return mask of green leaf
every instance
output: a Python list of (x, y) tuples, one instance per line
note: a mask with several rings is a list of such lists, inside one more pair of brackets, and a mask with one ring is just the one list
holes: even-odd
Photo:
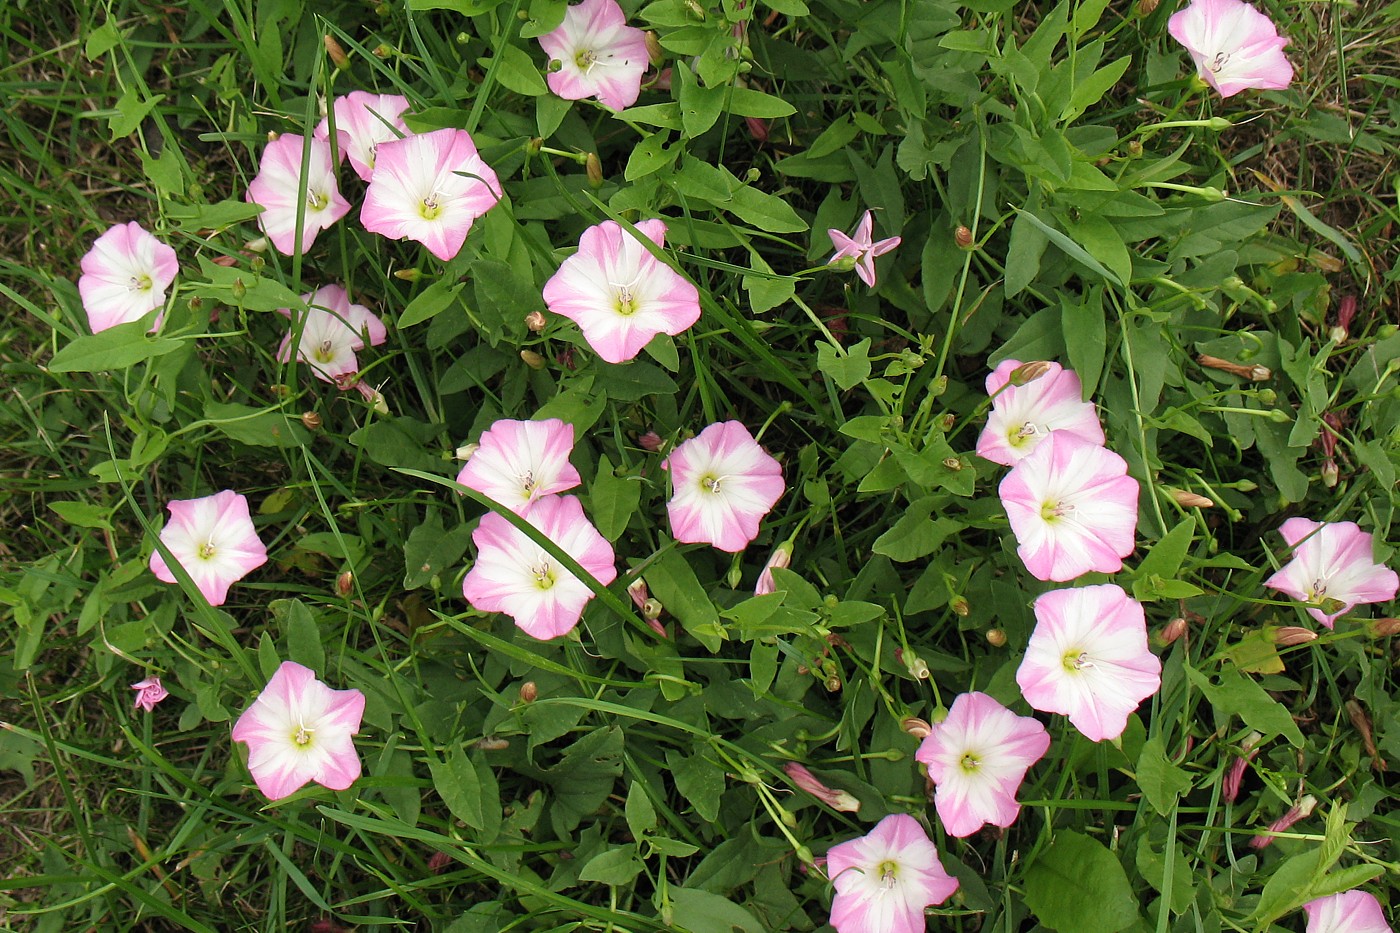
[(1034, 279), (1040, 270), (1041, 260), (1049, 241), (1046, 234), (1027, 218), (1028, 211), (1017, 214), (1012, 226), (1005, 267), (1005, 294), (1008, 299), (1022, 292)]
[(592, 815), (611, 795), (617, 778), (622, 773), (623, 729), (615, 725), (601, 728), (584, 736), (570, 746), (561, 761), (546, 774), (555, 795), (551, 809), (551, 820), (560, 836), (568, 836), (584, 818)]
[(742, 286), (748, 294), (751, 312), (756, 315), (762, 314), (790, 300), (796, 293), (796, 280), (790, 277), (777, 277), (754, 275), (745, 275), (742, 279)]
[(1041, 852), (1026, 872), (1026, 905), (1043, 925), (1060, 933), (1116, 933), (1138, 922), (1137, 901), (1122, 865), (1116, 856), (1096, 840), (1075, 832), (1061, 830), (1049, 848)]
[(730, 111), (740, 116), (767, 119), (782, 118), (796, 113), (795, 107), (778, 97), (749, 88), (735, 86), (730, 92)]
[(668, 149), (665, 144), (669, 134), (663, 130), (649, 135), (634, 146), (624, 170), (624, 179), (630, 182), (670, 167), (676, 160), (681, 148), (677, 146)]
[(475, 768), (468, 759), (459, 745), (448, 750), (445, 761), (439, 761), (435, 754), (429, 754), (428, 763), (434, 787), (452, 814), (472, 828), (479, 828), (484, 824), (481, 784)]
[(1068, 123), (1076, 119), (1090, 107), (1099, 102), (1118, 81), (1131, 63), (1131, 56), (1124, 56), (1100, 68), (1084, 80), (1075, 85), (1068, 104), (1061, 116), (1061, 122)]
[(47, 369), (52, 372), (99, 372), (125, 369), (139, 362), (181, 349), (182, 341), (173, 339), (147, 336), (148, 322), (144, 320), (115, 326), (89, 336), (80, 336), (59, 350), (47, 364)]
[(1151, 591), (1140, 595), (1138, 584), (1155, 576), (1163, 579), (1176, 577), (1187, 554), (1194, 536), (1195, 522), (1194, 518), (1186, 518), (1166, 534), (1151, 550), (1137, 568), (1134, 581), (1134, 595), (1140, 602), (1152, 597)]
[(123, 35), (117, 28), (113, 19), (107, 19), (102, 25), (89, 34), (84, 47), (84, 57), (90, 61), (94, 61), (115, 47), (122, 41)]
[(1096, 396), (1105, 357), (1107, 345), (1105, 317), (1102, 301), (1102, 291), (1098, 288), (1090, 288), (1081, 301), (1074, 301), (1068, 292), (1061, 293), (1061, 319), (1065, 334), (1073, 337), (1066, 340), (1066, 347), (1071, 366), (1080, 378), (1083, 389), (1091, 397)]
[(1218, 716), (1239, 715), (1248, 726), (1264, 734), (1265, 738), (1280, 734), (1296, 747), (1303, 747), (1303, 738), (1297, 725), (1284, 705), (1276, 701), (1257, 683), (1232, 667), (1226, 667), (1221, 671), (1219, 684), (1212, 683), (1204, 673), (1188, 666), (1185, 671), (1190, 681), (1203, 692)]
[(236, 403), (211, 402), (206, 405), (203, 417), (227, 437), (251, 446), (270, 447), (292, 447), (306, 445), (311, 440), (311, 433), (300, 421), (277, 409), (260, 409)]
[(1067, 235), (1047, 224), (1030, 211), (1017, 209), (1018, 218), (1023, 216), (1029, 223), (1070, 257), (1115, 285), (1123, 286), (1124, 282), (1097, 259)]
[(455, 566), (465, 553), (471, 537), (471, 524), (466, 523), (455, 526), (451, 531), (445, 531), (439, 514), (435, 510), (409, 534), (404, 546), (405, 575), (403, 584), (405, 589), (413, 589), (427, 585), (434, 577)]
[(111, 530), (110, 517), (113, 510), (109, 507), (102, 507), (89, 503), (76, 500), (62, 500), (48, 503), (49, 508), (59, 515), (63, 520), (76, 527)]
[[(496, 71), (496, 79), (507, 89), (526, 96), (539, 96), (548, 93), (546, 83), (532, 59), (522, 48), (508, 44), (499, 45), (499, 64)], [(484, 69), (489, 68), (492, 60), (488, 58), (478, 59), (478, 64)]]
[(182, 160), (174, 147), (166, 146), (157, 158), (153, 158), (143, 151), (138, 152), (144, 173), (161, 193), (177, 197), (185, 194), (185, 179)]
[(590, 513), (599, 532), (610, 542), (617, 541), (636, 512), (641, 499), (642, 485), (641, 477), (617, 476), (609, 458), (604, 453), (599, 460), (597, 472), (589, 490)]
[(833, 380), (841, 390), (849, 390), (869, 377), (871, 370), (871, 364), (868, 355), (871, 344), (871, 338), (866, 337), (843, 352), (840, 348), (825, 342), (817, 343), (817, 368)]
[(400, 315), (397, 324), (400, 329), (408, 328), (434, 317), (452, 305), (457, 298), (463, 283), (444, 278), (433, 282), (409, 302)]
[(1137, 781), (1148, 801), (1159, 814), (1167, 815), (1175, 805), (1176, 799), (1188, 793), (1192, 785), (1191, 778), (1185, 770), (1172, 763), (1166, 754), (1164, 744), (1160, 736), (1154, 736), (1145, 741), (1137, 763)]
[(597, 882), (614, 886), (629, 885), (644, 868), (643, 864), (637, 857), (633, 848), (627, 847), (608, 848), (591, 859), (580, 869), (579, 880), (587, 882)]
[(651, 592), (680, 623), (684, 630), (713, 653), (718, 651), (725, 636), (717, 611), (685, 557), (675, 550), (668, 550), (645, 570), (644, 577)]
[(109, 142), (115, 142), (133, 134), (149, 114), (166, 96), (162, 94), (144, 100), (140, 97), (135, 87), (129, 87), (115, 105), (116, 113), (109, 118), (110, 137)]
[(630, 831), (635, 839), (639, 840), (647, 833), (655, 829), (658, 824), (656, 811), (642, 782), (634, 780), (629, 786), (624, 809), (624, 815)]
[(724, 789), (724, 771), (723, 766), (709, 757), (705, 746), (699, 746), (689, 754), (673, 750), (667, 752), (667, 765), (678, 793), (690, 803), (698, 816), (707, 821), (713, 822), (718, 816), (720, 798)]
[(673, 69), (673, 80), (679, 80), (678, 100), (680, 107), (683, 130), (686, 137), (693, 139), (701, 135), (712, 127), (722, 111), (725, 97), (724, 87), (708, 88), (702, 87), (689, 65), (679, 61)]
[(703, 890), (684, 888), (671, 888), (669, 892), (671, 898), (678, 929), (695, 933), (734, 933), (735, 929), (748, 933), (765, 933), (766, 929), (749, 911), (720, 895)]
[(269, 603), (268, 607), (282, 628), (287, 651), (287, 658), (320, 673), (324, 673), (325, 663), (324, 650), (317, 621), (309, 608), (300, 599), (277, 599)]
[(724, 207), (735, 216), (761, 230), (773, 233), (796, 233), (806, 231), (808, 226), (788, 203), (778, 196), (766, 193), (747, 185), (743, 185), (732, 192), (731, 199)]
[(937, 496), (927, 496), (909, 505), (899, 519), (873, 543), (872, 550), (898, 562), (906, 562), (925, 557), (937, 550), (948, 537), (966, 527), (960, 522), (942, 517), (935, 519), (931, 517), (934, 509), (946, 506), (946, 498)]

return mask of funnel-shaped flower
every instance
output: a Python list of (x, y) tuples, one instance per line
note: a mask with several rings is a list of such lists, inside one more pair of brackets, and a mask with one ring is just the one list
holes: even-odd
[(379, 143), (374, 168), (360, 216), (365, 229), (392, 239), (412, 239), (424, 245), (432, 254), (444, 261), (452, 259), (460, 250), (474, 221), (499, 201), (501, 189), (496, 173), (482, 160), (469, 133), (460, 129), (444, 128), (435, 131)]
[(897, 236), (873, 242), (873, 215), (869, 209), (863, 215), (854, 234), (850, 236), (834, 228), (827, 230), (833, 245), (837, 250), (828, 263), (834, 263), (846, 258), (854, 258), (857, 275), (872, 289), (876, 284), (875, 258), (891, 251), (902, 242), (902, 238)]
[(1069, 581), (1089, 571), (1112, 573), (1122, 568), (1122, 558), (1132, 552), (1137, 519), (1138, 482), (1126, 475), (1127, 464), (1121, 457), (1104, 448), (1069, 435), (1049, 434), (1033, 451), (1018, 462), (1000, 484), (999, 493), (1018, 543), (1017, 551), (1030, 572), (1040, 580)]
[(272, 801), (288, 796), (312, 780), (332, 790), (346, 790), (361, 774), (361, 763), (352, 738), (361, 726), (366, 696), (358, 689), (334, 690), (315, 678), (314, 672), (296, 662), (283, 662), (250, 707), (242, 713), (231, 731), (233, 740), (249, 745), (248, 767), (260, 791)]
[(157, 675), (142, 680), (130, 685), (136, 692), (134, 707), (150, 712), (154, 710), (155, 706), (169, 696), (168, 692)]
[(764, 451), (744, 425), (736, 421), (711, 424), (697, 436), (679, 445), (662, 464), (671, 474), (674, 493), (667, 508), (674, 539), (686, 543), (708, 543), (723, 551), (739, 552), (757, 536), (762, 518), (771, 510), (786, 489), (780, 463)]
[(495, 422), (481, 437), (478, 446), (458, 475), (457, 482), (481, 493), (521, 515), (526, 514), (532, 505), (543, 497), (560, 493), (579, 485), (582, 477), (568, 460), (575, 441), (574, 426), (559, 419), (524, 421), (503, 419)]
[(1193, 0), (1190, 4), (1169, 19), (1168, 28), (1171, 35), (1186, 48), (1196, 65), (1199, 77), (1226, 98), (1247, 89), (1282, 89), (1288, 87), (1294, 71), (1282, 50), (1290, 40), (1279, 36), (1275, 24), (1264, 14), (1242, 0)]
[(1051, 741), (1044, 727), (1034, 718), (1019, 716), (985, 694), (974, 692), (957, 696), (945, 721), (933, 725), (914, 756), (925, 765), (936, 786), (935, 806), (943, 826), (951, 836), (966, 837), (988, 823), (1002, 827), (1012, 825), (1020, 810), (1015, 796), (1028, 768), (1046, 754)]
[[(115, 225), (100, 235), (80, 262), (82, 273), (78, 283), (79, 292), (92, 332), (96, 333), (117, 325), (136, 321), (165, 304), (165, 291), (177, 275), (179, 266), (175, 251), (134, 222)], [(158, 315), (152, 329), (161, 323)]]
[[(345, 289), (339, 285), (329, 285), (301, 297), (308, 307), (298, 346), (297, 358), (310, 366), (319, 379), (344, 386), (353, 381), (349, 378), (359, 372), (359, 364), (355, 353), (368, 345), (380, 345), (386, 340), (387, 334), (384, 324), (368, 308), (351, 302)], [(285, 363), (291, 360), (290, 344), (296, 329), (295, 323), (279, 347), (278, 359)], [(291, 317), (291, 309), (279, 309), (279, 313)]]
[[(173, 500), (168, 505), (170, 520), (160, 533), (160, 538), (212, 606), (222, 605), (232, 584), (266, 562), (268, 554), (252, 523), (247, 499), (236, 492), (225, 490), (210, 496), (188, 500)], [(158, 579), (168, 583), (178, 582), (159, 551), (153, 551), (149, 566)]]
[(1041, 595), (1034, 602), (1036, 624), (1016, 678), (1025, 698), (1035, 710), (1066, 714), (1075, 727), (1094, 742), (1121, 736), (1129, 715), (1161, 686), (1161, 661), (1149, 650), (1144, 610), (1117, 585), (1105, 584), (1078, 588), (1054, 590)]
[[(577, 253), (567, 259), (544, 287), (543, 296), (549, 310), (577, 322), (588, 344), (608, 363), (630, 361), (658, 333), (677, 335), (692, 326), (700, 316), (699, 294), (695, 286), (649, 253), (632, 234), (611, 220), (584, 230)], [(666, 226), (660, 219), (636, 223), (636, 229), (659, 247), (664, 245)]]
[(1396, 572), (1373, 561), (1372, 534), (1362, 531), (1355, 522), (1321, 523), (1296, 516), (1284, 522), (1279, 531), (1293, 551), (1293, 559), (1268, 579), (1264, 584), (1301, 601), (1325, 605), (1307, 609), (1311, 616), (1330, 629), (1337, 618), (1358, 604), (1384, 602), (1394, 598), (1400, 585)]
[[(479, 555), (463, 581), (463, 595), (475, 609), (488, 612), (502, 612), (511, 616), (518, 627), (533, 637), (544, 641), (567, 633), (576, 626), (593, 591), (549, 553), (495, 512), (484, 515), (472, 537)], [(610, 545), (584, 515), (581, 502), (574, 496), (548, 496), (536, 502), (525, 519), (605, 586), (616, 578), (615, 557)]]
[(1055, 363), (1046, 363), (1046, 373), (1023, 385), (1010, 384), (1012, 375), (1022, 364), (1016, 360), (1008, 359), (999, 364), (986, 380), (986, 391), (993, 397), (993, 408), (977, 443), (976, 452), (985, 459), (1011, 467), (1030, 453), (1042, 440), (1053, 432), (1076, 437), (1090, 444), (1103, 446), (1104, 434), (1093, 404), (1083, 400), (1079, 376)]
[(568, 7), (561, 25), (551, 32), (539, 37), (540, 45), (552, 61), (546, 79), (550, 89), (561, 98), (574, 101), (594, 96), (604, 106), (614, 110), (622, 110), (634, 104), (639, 96), (643, 75), (649, 63), (644, 30), (626, 25), (624, 12), (615, 0), (584, 0), (579, 4)]
[[(268, 144), (262, 155), (259, 172), (249, 185), (245, 199), (264, 208), (257, 220), (268, 238), (280, 252), (290, 255), (296, 250), (298, 211), (302, 214), (300, 232), (300, 248), (304, 251), (313, 244), (319, 231), (328, 227), (348, 213), (351, 204), (339, 193), (331, 150), (328, 141), (291, 134), (283, 134)], [(304, 149), (310, 149), (306, 175), (302, 177)]]
[(958, 888), (958, 881), (947, 874), (940, 863), (935, 846), (921, 825), (911, 815), (893, 814), (882, 819), (866, 836), (835, 845), (827, 853), (827, 870), (836, 891), (831, 910), (831, 925), (840, 933), (922, 933), (926, 928), (924, 908), (944, 902)]
[[(408, 136), (411, 132), (402, 118), (409, 105), (405, 97), (398, 95), (378, 94), (362, 91), (354, 91), (336, 99), (332, 108), (336, 124), (337, 144), (348, 157), (353, 169), (362, 180), (369, 182), (375, 164), (378, 144)], [(329, 119), (323, 118), (313, 133), (318, 139), (329, 139)]]
[(1358, 890), (1352, 890), (1316, 899), (1302, 906), (1308, 918), (1305, 933), (1393, 933), (1392, 928), (1385, 920), (1380, 903), (1374, 895)]

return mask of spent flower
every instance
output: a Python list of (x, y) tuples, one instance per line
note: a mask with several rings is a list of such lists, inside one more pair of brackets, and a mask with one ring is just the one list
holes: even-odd
[(130, 685), (136, 692), (134, 707), (149, 712), (153, 711), (156, 705), (168, 697), (169, 693), (163, 685), (159, 676), (152, 676)]
[(867, 209), (859, 222), (854, 234), (848, 235), (834, 227), (827, 231), (837, 252), (830, 258), (829, 263), (836, 263), (844, 259), (853, 259), (856, 273), (867, 286), (874, 288), (876, 284), (875, 258), (890, 252), (903, 241), (899, 235), (873, 242), (873, 212)]

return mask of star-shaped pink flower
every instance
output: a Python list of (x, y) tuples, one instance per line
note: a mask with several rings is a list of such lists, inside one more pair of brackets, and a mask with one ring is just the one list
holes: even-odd
[(584, 0), (567, 8), (562, 24), (551, 32), (539, 37), (539, 43), (551, 60), (546, 80), (551, 90), (561, 98), (574, 101), (594, 96), (603, 106), (620, 111), (633, 105), (639, 97), (643, 74), (648, 66), (649, 57), (643, 30), (626, 25), (624, 12), (615, 0)]
[[(93, 334), (120, 324), (137, 321), (153, 310), (164, 307), (167, 290), (177, 275), (179, 266), (175, 251), (134, 222), (112, 226), (100, 236), (80, 262), (82, 273), (78, 283), (79, 293)], [(152, 330), (159, 326), (161, 315), (157, 315)]]
[(1293, 559), (1268, 579), (1264, 584), (1303, 602), (1324, 604), (1308, 608), (1309, 615), (1330, 629), (1338, 618), (1358, 604), (1384, 602), (1393, 599), (1400, 588), (1400, 580), (1395, 571), (1374, 562), (1372, 535), (1362, 531), (1355, 522), (1319, 523), (1299, 516), (1284, 522), (1279, 531), (1293, 551)]
[(873, 217), (871, 210), (866, 210), (863, 215), (854, 234), (849, 236), (842, 231), (832, 228), (827, 231), (837, 251), (828, 262), (834, 263), (846, 258), (854, 258), (857, 275), (872, 289), (876, 284), (875, 258), (890, 252), (902, 242), (901, 237), (891, 237), (872, 243)]
[[(213, 495), (189, 500), (174, 500), (168, 503), (170, 520), (160, 533), (160, 538), (212, 606), (222, 605), (232, 584), (266, 562), (267, 554), (252, 522), (247, 498), (230, 490), (224, 490)], [(158, 549), (151, 554), (150, 567), (157, 578), (167, 583), (178, 582)]]
[(1172, 15), (1168, 22), (1168, 32), (1185, 47), (1196, 65), (1199, 76), (1225, 99), (1247, 89), (1283, 89), (1289, 86), (1294, 71), (1282, 50), (1290, 40), (1279, 36), (1275, 24), (1264, 14), (1242, 0), (1193, 0), (1188, 6)]

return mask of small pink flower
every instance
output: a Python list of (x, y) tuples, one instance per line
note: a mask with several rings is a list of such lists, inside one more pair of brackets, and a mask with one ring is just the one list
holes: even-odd
[(1400, 585), (1396, 572), (1374, 562), (1372, 535), (1362, 531), (1355, 522), (1321, 523), (1296, 516), (1284, 522), (1280, 531), (1287, 544), (1293, 549), (1293, 559), (1265, 581), (1265, 585), (1303, 602), (1324, 604), (1307, 610), (1312, 617), (1330, 629), (1338, 618), (1358, 604), (1384, 602), (1394, 598)]
[(789, 540), (777, 546), (762, 570), (756, 584), (754, 592), (756, 596), (774, 593), (776, 588), (772, 570), (777, 569), (785, 569), (789, 567), (793, 550), (793, 541)]
[(1374, 895), (1357, 889), (1319, 898), (1304, 904), (1303, 908), (1308, 918), (1305, 933), (1393, 933), (1392, 927), (1385, 920), (1380, 903)]
[(1107, 449), (1070, 435), (1051, 434), (1043, 439), (1032, 452), (1017, 462), (1000, 484), (999, 493), (1018, 544), (1017, 551), (1030, 573), (1040, 580), (1069, 581), (1089, 571), (1112, 573), (1122, 569), (1122, 559), (1133, 551), (1137, 518), (1138, 482), (1126, 474), (1127, 462)]
[[(607, 221), (584, 230), (577, 253), (567, 259), (545, 286), (542, 294), (550, 311), (576, 321), (589, 345), (608, 363), (629, 361), (658, 334), (678, 335), (693, 325), (701, 315), (697, 287), (650, 254), (631, 234), (614, 222)], [(637, 222), (636, 229), (658, 247), (664, 245), (666, 226), (660, 219)]]
[(1187, 49), (1196, 65), (1199, 77), (1226, 98), (1247, 89), (1285, 89), (1291, 83), (1293, 68), (1282, 51), (1290, 40), (1279, 36), (1275, 24), (1253, 6), (1240, 0), (1193, 0), (1188, 6), (1174, 14), (1168, 21), (1169, 33)]
[(1117, 585), (1107, 584), (1070, 589), (1059, 589), (1042, 594), (1034, 603), (1036, 623), (1016, 678), (1026, 700), (1037, 710), (1065, 714), (1079, 731), (1093, 741), (1118, 738), (1126, 727), (1128, 717), (1143, 700), (1160, 689), (1161, 661), (1149, 650), (1144, 610)]
[(136, 692), (134, 707), (149, 712), (153, 711), (156, 705), (168, 697), (169, 695), (158, 676), (152, 676), (130, 685)]
[(757, 536), (762, 518), (771, 510), (786, 489), (780, 463), (764, 451), (742, 423), (731, 421), (709, 425), (697, 436), (677, 446), (662, 465), (671, 472), (674, 493), (667, 507), (673, 538), (683, 543), (708, 543), (723, 551), (740, 552)]
[[(382, 321), (367, 308), (351, 302), (345, 289), (339, 285), (328, 285), (301, 297), (308, 307), (297, 351), (298, 360), (309, 365), (318, 378), (345, 387), (359, 370), (359, 363), (355, 353), (368, 345), (378, 345), (385, 342), (388, 333)], [(290, 342), (296, 330), (295, 322), (279, 347), (278, 359), (285, 363), (291, 360)], [(278, 309), (279, 313), (291, 318), (291, 309)]]
[(1053, 432), (1075, 437), (1094, 445), (1103, 446), (1104, 434), (1093, 404), (1083, 400), (1079, 376), (1055, 363), (1048, 363), (1047, 373), (1024, 385), (1010, 384), (1012, 373), (1022, 365), (1018, 360), (1008, 359), (999, 364), (986, 380), (986, 390), (993, 399), (993, 409), (977, 442), (976, 452), (985, 459), (1012, 467), (1038, 446), (1041, 440)]
[(1044, 727), (1034, 718), (1019, 716), (985, 694), (974, 692), (957, 696), (945, 721), (930, 726), (930, 733), (923, 740), (914, 757), (927, 766), (929, 775), (936, 785), (935, 806), (945, 830), (952, 836), (967, 837), (989, 823), (1001, 827), (1011, 826), (1020, 811), (1015, 796), (1028, 768), (1046, 754), (1051, 741)]
[(499, 201), (501, 189), (496, 173), (482, 160), (470, 135), (462, 130), (447, 128), (380, 143), (360, 217), (365, 229), (392, 239), (412, 239), (424, 245), (436, 257), (446, 262), (458, 254), (474, 221)]
[(232, 731), (232, 740), (249, 745), (248, 767), (260, 791), (273, 802), (290, 795), (311, 780), (333, 790), (346, 790), (361, 774), (362, 765), (352, 738), (360, 729), (366, 697), (359, 689), (333, 690), (316, 678), (314, 672), (296, 662), (284, 661), (251, 706), (241, 714)]
[[(339, 193), (330, 145), (326, 140), (310, 139), (294, 134), (284, 134), (268, 143), (262, 155), (259, 172), (249, 185), (245, 199), (264, 208), (258, 219), (259, 224), (273, 245), (284, 254), (291, 255), (297, 248), (297, 215), (301, 210), (300, 248), (304, 251), (310, 248), (319, 233), (349, 212), (351, 204)], [(304, 147), (310, 150), (306, 178), (301, 175)]]
[(872, 289), (876, 284), (876, 272), (874, 259), (891, 251), (901, 243), (901, 237), (894, 237), (872, 242), (873, 222), (872, 212), (868, 209), (863, 215), (854, 234), (849, 236), (843, 232), (834, 228), (827, 230), (833, 245), (837, 250), (828, 263), (834, 263), (846, 258), (854, 258), (857, 275)]
[(925, 907), (942, 903), (956, 891), (959, 883), (945, 872), (938, 858), (936, 848), (921, 825), (907, 814), (891, 814), (883, 819), (866, 836), (840, 843), (828, 850), (826, 868), (836, 890), (831, 911), (831, 923), (838, 933), (922, 933), (926, 930)]
[[(134, 222), (114, 225), (99, 236), (80, 262), (82, 273), (78, 283), (79, 292), (92, 332), (96, 333), (117, 325), (136, 321), (165, 304), (165, 292), (177, 275), (179, 266), (175, 251)], [(152, 330), (159, 326), (161, 317), (157, 315)]]
[[(544, 641), (567, 633), (575, 627), (594, 591), (539, 546), (497, 513), (484, 514), (472, 538), (479, 554), (463, 582), (463, 595), (475, 609), (487, 612), (502, 612), (511, 616), (518, 627), (533, 637)], [(550, 496), (537, 500), (525, 519), (605, 586), (616, 578), (615, 557), (611, 546), (585, 517), (581, 502), (574, 496)]]
[(581, 476), (568, 460), (575, 441), (574, 426), (559, 419), (524, 421), (503, 419), (495, 422), (481, 437), (478, 446), (459, 473), (457, 482), (481, 493), (521, 515), (526, 514), (534, 503), (542, 498), (574, 488), (581, 483)]
[[(362, 180), (369, 182), (375, 164), (378, 145), (412, 134), (401, 116), (409, 107), (408, 99), (399, 95), (375, 94), (364, 91), (354, 91), (336, 99), (333, 106), (338, 147), (348, 156), (351, 166)], [(313, 133), (318, 139), (329, 139), (329, 119), (323, 118)]]
[[(160, 539), (193, 580), (211, 606), (223, 605), (232, 584), (266, 562), (267, 554), (251, 520), (248, 501), (244, 496), (230, 490), (224, 490), (213, 495), (189, 500), (172, 500), (168, 505), (171, 518), (160, 534)], [(176, 579), (159, 551), (153, 551), (149, 566), (159, 580), (176, 584)]]
[(554, 31), (539, 37), (540, 45), (551, 60), (546, 82), (555, 94), (569, 101), (595, 97), (603, 106), (620, 111), (633, 105), (639, 97), (643, 74), (648, 66), (649, 58), (643, 30), (626, 25), (624, 12), (615, 0), (585, 0), (567, 8), (563, 22)]
[(784, 771), (797, 787), (815, 797), (835, 810), (854, 813), (859, 811), (862, 803), (847, 791), (832, 788), (826, 785), (804, 766), (796, 762), (787, 762), (783, 767)]

